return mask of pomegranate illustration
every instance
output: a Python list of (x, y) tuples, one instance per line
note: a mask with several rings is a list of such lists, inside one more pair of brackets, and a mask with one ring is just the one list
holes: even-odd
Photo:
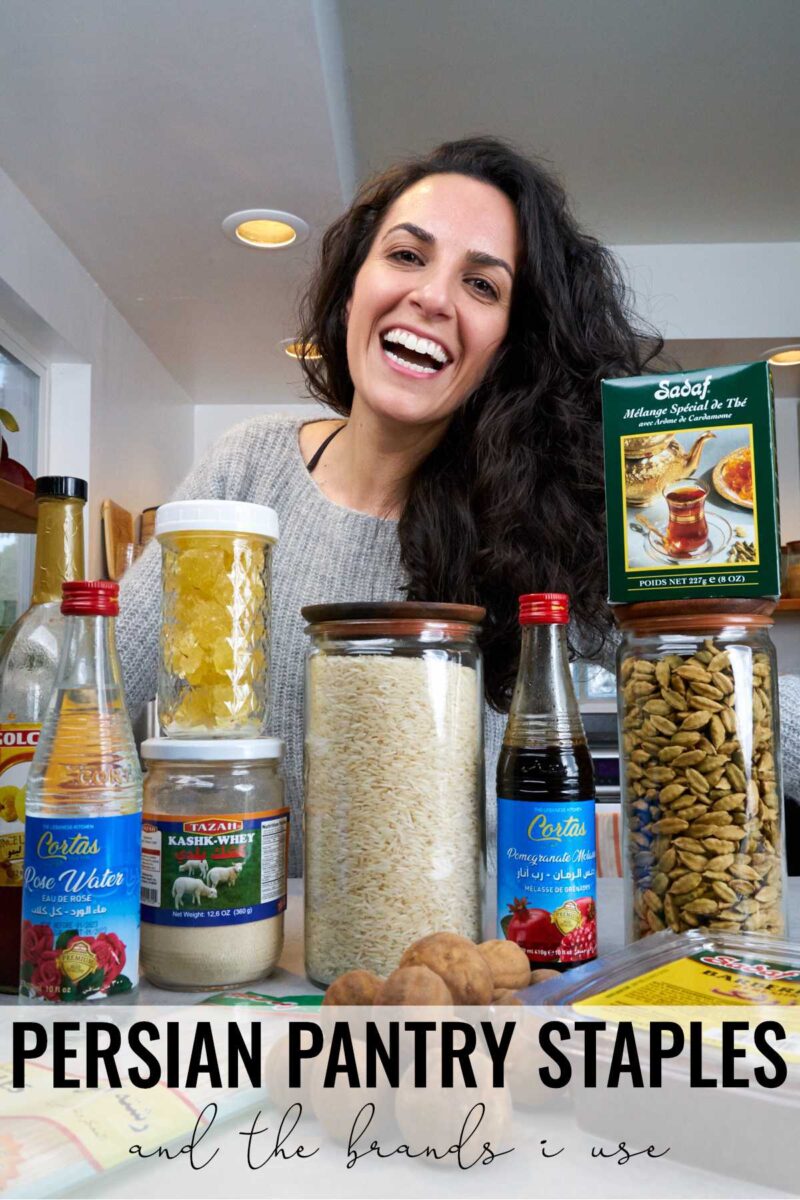
[(547, 958), (555, 957), (552, 952), (561, 942), (561, 932), (554, 923), (550, 913), (544, 909), (528, 908), (525, 898), (515, 899), (509, 907), (512, 915), (504, 919), (503, 925), (507, 939), (515, 942), (528, 952), (529, 957), (537, 952), (549, 951)]

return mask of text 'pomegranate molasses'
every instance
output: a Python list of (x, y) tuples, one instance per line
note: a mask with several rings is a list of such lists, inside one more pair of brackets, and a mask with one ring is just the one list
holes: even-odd
[(570, 675), (566, 637), (570, 609), (567, 595), (541, 592), (520, 597), (522, 640), (519, 669), (498, 766), (498, 831), (497, 840), (498, 936), (515, 941), (526, 951), (532, 966), (568, 967), (592, 960), (597, 954), (595, 820), (594, 772)]

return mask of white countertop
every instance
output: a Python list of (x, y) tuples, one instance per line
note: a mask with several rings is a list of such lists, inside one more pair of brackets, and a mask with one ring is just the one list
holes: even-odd
[[(246, 986), (241, 990), (254, 990), (277, 996), (322, 993), (320, 989), (308, 981), (304, 968), (303, 929), (303, 880), (290, 878), (284, 929), (284, 947), (278, 968), (267, 978)], [(600, 953), (606, 953), (619, 948), (624, 944), (622, 911), (623, 895), (621, 878), (610, 878), (598, 880), (598, 933)], [(140, 1003), (195, 1003), (202, 997), (203, 993), (185, 993), (166, 991), (153, 986), (145, 980), (139, 990)], [(493, 880), (489, 882), (485, 929), (486, 940), (496, 936), (494, 923), (496, 908)]]
[[(319, 989), (305, 977), (303, 949), (303, 885), (301, 879), (289, 879), (285, 924), (284, 948), (278, 966), (269, 977), (243, 987), (226, 989), (230, 991), (251, 990), (277, 996), (320, 993)], [(600, 956), (607, 954), (624, 946), (623, 913), (623, 880), (619, 878), (600, 878), (598, 882), (598, 935)], [(135, 1001), (142, 1004), (194, 1004), (210, 993), (169, 991), (157, 988), (144, 979), (138, 990)], [(790, 879), (788, 887), (789, 934), (800, 929), (800, 877)], [(494, 887), (490, 881), (485, 926), (486, 939), (496, 936), (494, 925), (495, 910)], [(17, 1003), (15, 996), (0, 996), (0, 1005)]]

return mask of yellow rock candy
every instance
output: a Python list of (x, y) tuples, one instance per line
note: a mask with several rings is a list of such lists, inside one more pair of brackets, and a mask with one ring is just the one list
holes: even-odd
[(168, 731), (236, 731), (245, 726), (258, 730), (262, 722), (267, 690), (265, 646), (268, 614), (269, 550), (260, 539), (245, 536), (182, 533), (174, 536), (177, 550), (166, 553), (163, 572), (165, 599), (162, 638), (162, 661), (173, 682), (172, 693), (160, 707), (162, 721)]

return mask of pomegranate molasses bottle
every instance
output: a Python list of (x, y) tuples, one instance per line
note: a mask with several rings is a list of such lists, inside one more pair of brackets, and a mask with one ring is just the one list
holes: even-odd
[(498, 766), (497, 866), (498, 936), (514, 941), (524, 948), (532, 965), (561, 969), (587, 962), (597, 957), (594, 771), (569, 670), (566, 634), (569, 618), (569, 598), (556, 592), (520, 596), (521, 650), (519, 668)]

